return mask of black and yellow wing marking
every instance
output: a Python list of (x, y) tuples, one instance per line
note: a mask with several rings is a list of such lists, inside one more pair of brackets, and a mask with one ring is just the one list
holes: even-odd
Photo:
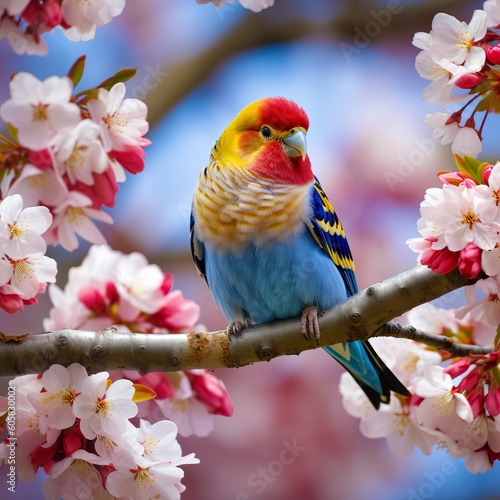
[(318, 244), (332, 260), (337, 267), (344, 281), (349, 296), (355, 294), (358, 290), (353, 259), (342, 225), (331, 203), (322, 188), (316, 176), (315, 181), (311, 189), (311, 202), (313, 209), (313, 216), (308, 225), (309, 230)]

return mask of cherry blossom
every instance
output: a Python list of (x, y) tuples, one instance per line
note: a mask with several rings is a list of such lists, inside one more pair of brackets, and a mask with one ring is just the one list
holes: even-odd
[(444, 59), (456, 64), (463, 64), (468, 69), (472, 71), (477, 71), (483, 68), (485, 60), (485, 51), (476, 43), (483, 39), (486, 33), (487, 25), (487, 14), (481, 10), (476, 10), (474, 13), (470, 23), (461, 22), (454, 17), (444, 13), (439, 13), (434, 17), (430, 34), (431, 37), (429, 50), (433, 59), (438, 62)]
[(42, 169), (28, 163), (24, 165), (18, 177), (14, 180), (6, 179), (7, 185), (3, 191), (8, 195), (12, 195), (17, 194), (21, 195), (26, 206), (35, 206), (39, 204), (50, 207), (59, 205), (67, 196), (68, 190), (61, 176), (53, 170), (46, 168)]
[(105, 238), (95, 224), (92, 219), (108, 223), (112, 223), (112, 219), (110, 215), (103, 211), (92, 208), (92, 201), (88, 197), (81, 193), (76, 191), (70, 191), (63, 202), (54, 209), (55, 217), (51, 229), (55, 241), (57, 241), (67, 250), (72, 251), (78, 247), (78, 240), (77, 235), (92, 243), (105, 243)]
[(83, 2), (76, 0), (63, 0), (62, 5), (62, 11), (65, 21), (71, 28), (64, 30), (66, 37), (72, 41), (87, 40), (93, 39), (95, 35), (96, 26), (102, 26), (109, 23), (113, 18), (121, 14), (125, 6), (125, 0), (94, 0), (91, 2)]
[(52, 366), (42, 374), (42, 381), (45, 391), (33, 396), (30, 400), (35, 408), (43, 415), (40, 421), (40, 425), (42, 432), (47, 432), (48, 428), (61, 429), (70, 428), (75, 422), (76, 416), (74, 415), (72, 406), (76, 397), (80, 392), (83, 381), (88, 377), (86, 370), (81, 364), (74, 363), (66, 368), (57, 364)]
[[(148, 264), (147, 260), (141, 253), (135, 252), (123, 256), (118, 263), (116, 269), (116, 285), (118, 293), (126, 300), (121, 303), (120, 314), (127, 319), (134, 320), (140, 310), (150, 314), (156, 312), (160, 307), (165, 295), (162, 290), (162, 286), (165, 278), (164, 274), (158, 266), (154, 264)], [(127, 304), (136, 309), (131, 311)]]
[(482, 150), (482, 143), (477, 132), (473, 127), (463, 126), (458, 131), (452, 144), (452, 153), (462, 156), (468, 155), (474, 157), (476, 157)]
[(37, 253), (45, 254), (46, 249), (46, 245), (45, 241), (41, 235), (48, 229), (52, 221), (52, 217), (49, 210), (45, 207), (30, 207), (23, 209), (23, 198), (19, 195), (13, 195), (4, 199), (0, 205), (0, 221), (4, 223), (0, 227), (0, 244), (2, 244), (3, 250), (11, 259), (22, 259), (30, 254)]
[(30, 149), (37, 150), (43, 149), (50, 145), (60, 131), (69, 128), (76, 126), (80, 119), (80, 111), (77, 105), (70, 101), (73, 88), (69, 78), (52, 76), (43, 81), (39, 80), (31, 74), (26, 72), (20, 72), (13, 77), (10, 83), (10, 89), (11, 99), (7, 100), (0, 108), (0, 115), (2, 119), (10, 123), (18, 129), (18, 136), (20, 144)]
[(60, 137), (60, 142), (55, 148), (55, 155), (56, 165), (62, 174), (66, 174), (71, 184), (75, 184), (76, 180), (88, 185), (93, 185), (94, 181), (93, 172), (100, 173), (104, 172), (108, 166), (108, 158), (100, 139), (100, 128), (89, 119), (84, 119), (78, 123), (76, 127), (67, 131), (64, 135)]
[(120, 449), (116, 450), (113, 460), (114, 471), (109, 474), (106, 480), (106, 488), (114, 496), (126, 499), (148, 499), (154, 497), (172, 499), (180, 499), (180, 494), (185, 488), (180, 482), (184, 475), (180, 465), (200, 463), (198, 459), (193, 454), (182, 456), (180, 447), (175, 440), (177, 432), (176, 426), (171, 422), (159, 422), (154, 425), (141, 421), (138, 429), (127, 434), (126, 439), (135, 439), (142, 449), (141, 453), (134, 452), (130, 449)]
[(91, 498), (106, 498), (106, 491), (102, 485), (102, 479), (100, 474), (94, 465), (107, 465), (108, 461), (97, 455), (86, 451), (79, 448), (70, 455), (53, 465), (48, 472), (49, 474), (43, 485), (43, 492), (46, 500), (58, 500), (61, 498), (72, 498), (75, 492), (82, 491), (82, 485), (85, 485), (84, 494)]
[(137, 413), (137, 405), (131, 401), (135, 390), (129, 380), (118, 380), (114, 382), (106, 389), (107, 381), (109, 375), (106, 371), (98, 374), (92, 375), (82, 382), (80, 394), (76, 397), (73, 403), (74, 415), (80, 419), (80, 427), (83, 434), (87, 439), (95, 439), (96, 434), (119, 435), (126, 430), (126, 421)]
[(465, 94), (450, 96), (459, 79), (471, 73), (470, 69), (452, 63), (444, 59), (437, 62), (434, 60), (428, 50), (423, 50), (416, 56), (415, 65), (417, 71), (421, 77), (427, 80), (431, 80), (431, 82), (423, 91), (423, 97), (426, 102), (436, 102), (444, 105), (463, 100), (467, 97)]
[(474, 189), (469, 189), (465, 186), (443, 185), (443, 202), (439, 204), (432, 218), (433, 222), (442, 232), (444, 240), (451, 251), (458, 251), (465, 247), (467, 243), (472, 242), (484, 250), (490, 250), (496, 246), (498, 227), (485, 211), (481, 211), (480, 199)]
[(137, 99), (131, 98), (124, 98), (126, 90), (125, 85), (121, 82), (113, 86), (109, 91), (102, 88), (98, 90), (98, 98), (90, 100), (88, 104), (89, 113), (93, 121), (101, 127), (103, 143), (106, 151), (116, 150), (120, 151), (127, 147), (134, 146), (138, 148), (143, 146), (143, 140), (142, 136), (148, 131), (148, 124), (146, 120), (147, 108), (143, 102)]
[(484, 10), (488, 16), (487, 26), (491, 27), (497, 27), (500, 23), (500, 3), (496, 0), (486, 0), (483, 5)]
[(417, 414), (417, 419), (427, 430), (432, 431), (437, 429), (450, 434), (458, 434), (464, 430), (467, 424), (473, 420), (473, 414), (471, 406), (464, 395), (453, 390), (453, 384), (451, 376), (445, 372), (441, 366), (431, 366), (426, 369), (424, 376), (416, 380), (414, 384), (414, 390), (416, 394), (424, 399), (418, 407)]

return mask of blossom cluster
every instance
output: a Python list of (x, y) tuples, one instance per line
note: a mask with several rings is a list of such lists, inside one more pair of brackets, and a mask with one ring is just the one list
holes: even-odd
[[(139, 412), (135, 400), (144, 398), (144, 388), (127, 380), (110, 381), (108, 372), (88, 375), (84, 367), (75, 363), (66, 368), (55, 364), (41, 376), (31, 375), (16, 378), (9, 383), (16, 389), (16, 472), (22, 481), (32, 481), (40, 467), (48, 476), (43, 485), (44, 497), (48, 500), (76, 498), (78, 492), (84, 489), (88, 498), (104, 498), (141, 499), (157, 498), (178, 499), (185, 488), (181, 483), (184, 473), (180, 465), (200, 463), (193, 454), (182, 456), (181, 448), (176, 440), (177, 428), (173, 422), (164, 420), (153, 424), (141, 419), (136, 426), (130, 421)], [(5, 456), (9, 439), (7, 434), (6, 441), (0, 445), (0, 457)]]
[(78, 235), (92, 243), (104, 243), (104, 238), (93, 220), (112, 223), (111, 215), (101, 210), (103, 206), (113, 207), (119, 183), (125, 181), (125, 170), (134, 174), (144, 169), (144, 147), (151, 143), (144, 136), (148, 129), (146, 104), (137, 99), (125, 98), (125, 81), (135, 73), (131, 70), (123, 70), (93, 89), (84, 91), (72, 96), (73, 88), (80, 81), (86, 59), (79, 58), (66, 77), (53, 76), (41, 81), (27, 71), (16, 74), (10, 82), (10, 98), (0, 106), (0, 117), (8, 123), (14, 140), (0, 136), (0, 170), (2, 181), (0, 186), (2, 198), (15, 194), (21, 195), (27, 208), (39, 205), (47, 207), (54, 219), (44, 237), (49, 244), (60, 244), (68, 251), (78, 247)]
[(0, 309), (12, 314), (23, 310), (25, 305), (37, 303), (36, 294), (45, 291), (47, 283), (54, 283), (57, 272), (57, 264), (53, 259), (45, 255), (47, 245), (42, 236), (52, 223), (52, 216), (46, 207), (33, 207), (23, 208), (23, 200), (19, 194), (15, 194), (4, 199), (0, 202)]
[[(254, 12), (258, 12), (274, 5), (274, 0), (239, 0), (240, 4), (245, 8), (252, 10)], [(213, 3), (215, 7), (220, 8), (226, 3), (235, 3), (236, 0), (196, 0), (198, 4), (204, 4)]]
[[(184, 299), (181, 291), (172, 289), (173, 279), (172, 274), (164, 274), (157, 265), (149, 263), (142, 254), (135, 252), (128, 255), (115, 251), (104, 245), (93, 245), (81, 266), (70, 268), (68, 281), (63, 291), (56, 285), (50, 285), (48, 292), (53, 304), (49, 317), (44, 322), (44, 330), (51, 331), (66, 328), (97, 331), (112, 326), (121, 332), (168, 333), (192, 331), (199, 316), (199, 306), (190, 300)], [(154, 421), (166, 418), (175, 421), (182, 436), (192, 435), (207, 436), (213, 428), (213, 414), (229, 416), (233, 413), (233, 405), (222, 382), (212, 374), (205, 370), (166, 373), (156, 372), (145, 374), (129, 370), (110, 373), (112, 380), (126, 379), (150, 388), (157, 397), (138, 403), (138, 417)]]
[[(413, 44), (422, 51), (416, 57), (416, 69), (421, 77), (432, 82), (423, 90), (423, 97), (425, 101), (438, 103), (443, 106), (468, 99), (461, 108), (453, 112), (439, 112), (428, 114), (425, 122), (432, 127), (434, 137), (444, 144), (452, 143), (452, 152), (461, 155), (477, 156), (482, 150), (482, 132), (489, 113), (498, 113), (499, 105), (498, 85), (500, 77), (496, 66), (500, 63), (500, 36), (498, 30), (500, 26), (500, 0), (487, 0), (483, 6), (484, 10), (475, 10), (470, 23), (461, 22), (454, 17), (444, 13), (439, 13), (434, 17), (430, 33), (419, 32), (414, 36)], [(464, 111), (472, 105), (474, 109), (465, 116)], [(485, 113), (480, 121), (476, 119), (478, 113)], [(459, 88), (459, 93), (453, 91)]]
[(125, 6), (125, 0), (95, 0), (91, 2), (76, 0), (46, 0), (42, 1), (28, 0), (5, 0), (0, 3), (0, 39), (6, 38), (13, 49), (17, 54), (46, 55), (48, 51), (48, 46), (45, 40), (41, 37), (44, 33), (51, 32), (57, 27), (61, 28), (66, 37), (71, 41), (89, 40), (94, 38), (97, 26), (102, 26), (109, 23), (115, 17), (121, 14)]
[(457, 267), (460, 273), (470, 279), (475, 278), (482, 272), (489, 277), (478, 282), (478, 286), (484, 291), (486, 298), (477, 301), (470, 306), (485, 323), (495, 328), (500, 324), (500, 237), (500, 164), (492, 165), (466, 156), (464, 159), (457, 157), (458, 172), (442, 171), (439, 176), (443, 183), (442, 188), (432, 188), (428, 189), (420, 208), (422, 216), (417, 223), (418, 229), (422, 237), (408, 240), (409, 247), (419, 253), (419, 261), (437, 273), (447, 273)]
[[(423, 345), (409, 340), (385, 338), (371, 340), (377, 351), (395, 374), (412, 393), (411, 397), (392, 395), (390, 405), (382, 405), (379, 411), (375, 410), (352, 377), (346, 373), (342, 375), (340, 387), (344, 406), (349, 414), (360, 419), (360, 432), (368, 438), (386, 438), (389, 449), (395, 454), (402, 457), (409, 456), (417, 446), (426, 454), (430, 454), (434, 445), (446, 449), (453, 458), (463, 457), (467, 469), (474, 474), (491, 470), (495, 461), (500, 460), (500, 373), (499, 369), (500, 353), (498, 349), (488, 354), (449, 359), (448, 354), (430, 350)], [(456, 311), (440, 309), (430, 304), (426, 304), (411, 311), (403, 320), (427, 332), (446, 336), (465, 343), (486, 342), (486, 335), (491, 345), (497, 328), (478, 324), (466, 309)]]

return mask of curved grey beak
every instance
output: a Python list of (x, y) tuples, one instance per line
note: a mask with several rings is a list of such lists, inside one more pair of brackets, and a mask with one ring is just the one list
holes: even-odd
[(306, 134), (301, 130), (296, 130), (291, 132), (283, 138), (283, 146), (286, 153), (288, 157), (292, 158), (301, 156), (304, 161), (307, 154), (307, 147)]

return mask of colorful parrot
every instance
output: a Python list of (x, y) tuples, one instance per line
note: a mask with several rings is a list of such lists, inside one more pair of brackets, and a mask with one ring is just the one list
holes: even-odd
[[(200, 174), (193, 200), (191, 216), (191, 250), (198, 272), (207, 282), (216, 303), (230, 323), (228, 329), (237, 332), (252, 324), (300, 316), (302, 333), (308, 338), (319, 337), (318, 314), (358, 292), (353, 261), (344, 230), (334, 209), (312, 171), (306, 148), (306, 137), (309, 121), (305, 111), (295, 103), (282, 97), (258, 100), (244, 108), (221, 135), (212, 150), (209, 164)], [(329, 346), (324, 349), (350, 372), (375, 407), (389, 402), (391, 390), (403, 395), (409, 395), (408, 391), (382, 361), (367, 340)]]

